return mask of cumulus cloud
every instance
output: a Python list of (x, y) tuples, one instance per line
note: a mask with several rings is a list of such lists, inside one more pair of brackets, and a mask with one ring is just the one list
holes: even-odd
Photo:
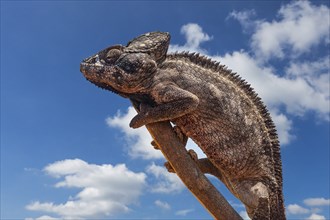
[(182, 182), (178, 177), (176, 174), (170, 173), (167, 170), (167, 169), (162, 166), (155, 165), (153, 162), (152, 164), (147, 167), (146, 170), (147, 173), (152, 175), (155, 179), (154, 183), (149, 187), (151, 187), (150, 191), (156, 193), (177, 193), (182, 191), (185, 187)]
[(170, 210), (171, 208), (171, 206), (166, 202), (164, 202), (160, 200), (157, 200), (153, 203), (155, 203), (155, 205), (164, 210)]
[(330, 199), (320, 198), (310, 198), (306, 199), (303, 201), (305, 205), (310, 206), (330, 206)]
[[(252, 48), (256, 51), (259, 58), (264, 59), (268, 59), (272, 57), (283, 58), (289, 51), (291, 56), (308, 52), (310, 51), (312, 47), (320, 43), (329, 41), (329, 16), (330, 12), (329, 8), (323, 5), (319, 6), (312, 5), (309, 1), (295, 1), (282, 6), (278, 13), (279, 20), (274, 20), (270, 22), (266, 21), (254, 21), (256, 30), (252, 37)], [(246, 25), (246, 20), (242, 20), (239, 16), (237, 19), (244, 25)]]
[(69, 219), (89, 218), (104, 216), (112, 216), (116, 214), (130, 212), (129, 205), (136, 203), (143, 189), (146, 185), (146, 175), (143, 173), (135, 173), (131, 171), (123, 164), (114, 165), (106, 164), (101, 165), (91, 164), (79, 159), (72, 160), (65, 160), (56, 162), (45, 167), (44, 171), (51, 176), (62, 179), (56, 183), (55, 187), (76, 188), (81, 190), (78, 194), (64, 203), (58, 204), (51, 202), (45, 202), (35, 201), (26, 206), (27, 210), (47, 212), (55, 214), (63, 218)]
[(152, 138), (145, 127), (142, 127), (137, 129), (133, 129), (128, 126), (131, 120), (137, 113), (133, 107), (129, 107), (126, 113), (122, 113), (119, 111), (116, 116), (106, 118), (106, 123), (111, 127), (118, 128), (124, 133), (125, 137), (125, 141), (128, 147), (128, 154), (133, 158), (153, 159), (157, 159), (164, 158), (162, 154), (159, 150), (155, 150), (151, 145)]

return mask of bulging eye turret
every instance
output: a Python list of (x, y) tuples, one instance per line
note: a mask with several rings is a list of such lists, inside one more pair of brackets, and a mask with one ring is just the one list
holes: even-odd
[(119, 58), (122, 53), (123, 52), (117, 49), (112, 49), (108, 51), (105, 57), (105, 61), (108, 63), (113, 63)]

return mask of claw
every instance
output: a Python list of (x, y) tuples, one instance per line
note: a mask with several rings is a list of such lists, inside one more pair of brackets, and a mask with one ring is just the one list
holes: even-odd
[(151, 145), (155, 148), (153, 149), (160, 150), (160, 148), (158, 144), (157, 145), (156, 141), (152, 140)]
[(168, 171), (168, 172), (173, 173), (175, 173), (175, 171), (172, 166), (169, 162), (165, 162), (164, 165)]

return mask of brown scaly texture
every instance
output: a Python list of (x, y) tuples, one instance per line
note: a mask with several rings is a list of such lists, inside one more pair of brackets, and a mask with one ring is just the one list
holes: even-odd
[(200, 167), (219, 178), (237, 198), (245, 204), (249, 216), (253, 219), (267, 219), (280, 220), (285, 219), (282, 190), (282, 177), (280, 149), (275, 127), (265, 106), (250, 86), (236, 74), (228, 70), (224, 66), (198, 54), (186, 53), (166, 54), (170, 38), (169, 33), (152, 32), (140, 36), (130, 41), (126, 47), (118, 45), (106, 49), (83, 61), (81, 65), (81, 70), (89, 81), (105, 89), (111, 90), (140, 104), (140, 112), (130, 123), (131, 127), (136, 128), (151, 123), (161, 121), (171, 121), (177, 126), (184, 136), (188, 136), (197, 143), (207, 156), (207, 159), (199, 160)]
[[(187, 66), (181, 67), (187, 70), (190, 68), (195, 69), (194, 64), (205, 69), (200, 74), (218, 74), (218, 76), (214, 76), (222, 82), (226, 79), (231, 82), (234, 89), (235, 96), (239, 93), (253, 103), (249, 108), (254, 108), (254, 112), (251, 114), (256, 114), (252, 118), (257, 116), (259, 119), (254, 120), (260, 124), (263, 124), (264, 135), (266, 135), (265, 140), (261, 140), (265, 137), (254, 136), (255, 131), (250, 132), (250, 138), (253, 138), (251, 145), (255, 144), (256, 145), (260, 144), (260, 139), (262, 144), (261, 149), (259, 149), (256, 156), (261, 154), (266, 155), (266, 161), (258, 161), (271, 166), (265, 169), (262, 165), (262, 170), (272, 174), (265, 175), (265, 184), (274, 189), (274, 201), (271, 201), (270, 208), (274, 219), (281, 219), (285, 218), (277, 213), (284, 212), (282, 190), (282, 173), (280, 151), (278, 138), (274, 124), (267, 109), (261, 100), (247, 82), (240, 78), (237, 74), (230, 71), (223, 65), (198, 54), (184, 52), (182, 53), (170, 54), (166, 57), (168, 62), (163, 64), (162, 68), (170, 67), (174, 62), (183, 61)], [(193, 139), (201, 145), (206, 154), (211, 157), (214, 153), (217, 161), (222, 157), (212, 151), (216, 150), (213, 146), (214, 142), (217, 138), (211, 136), (211, 138), (207, 140), (207, 131), (202, 132)], [(241, 175), (238, 173), (239, 169), (236, 169), (239, 163), (246, 169), (252, 168), (247, 166), (257, 167), (259, 166), (253, 163), (252, 164), (242, 163), (242, 159), (239, 154), (237, 160), (234, 165), (232, 176), (238, 175), (240, 179), (244, 174), (244, 170)], [(242, 123), (244, 119), (242, 121), (238, 120), (237, 128), (241, 130), (244, 128)], [(244, 151), (244, 145), (241, 149), (237, 147), (237, 152), (232, 153), (242, 154)], [(233, 106), (228, 109), (228, 112), (239, 109), (237, 106)], [(208, 123), (221, 124), (216, 121), (212, 121), (217, 117), (211, 117), (211, 121)], [(229, 101), (236, 98), (229, 95), (225, 101)], [(212, 82), (217, 81), (212, 77), (205, 77)], [(223, 85), (223, 86), (228, 94), (230, 90), (224, 85)], [(231, 113), (232, 118), (238, 118), (235, 114)], [(222, 158), (219, 162), (220, 164), (227, 159)], [(219, 132), (223, 132), (227, 128), (222, 128)], [(259, 143), (253, 143), (259, 137)], [(228, 166), (225, 165), (223, 169), (228, 170)], [(225, 137), (224, 139), (228, 139), (232, 134)], [(216, 105), (213, 110), (214, 111), (218, 110)], [(196, 133), (197, 129), (193, 127), (194, 132)], [(225, 102), (223, 102), (222, 106), (226, 106)], [(226, 151), (223, 156), (227, 157)], [(275, 185), (273, 182), (275, 176)], [(231, 143), (229, 139), (227, 143)], [(215, 145), (219, 145), (218, 141)], [(279, 210), (275, 210), (277, 206)], [(226, 103), (230, 106), (232, 104)], [(253, 126), (252, 127), (257, 128), (257, 126)], [(238, 131), (237, 133), (243, 133)], [(234, 135), (232, 139), (235, 139)], [(257, 158), (251, 158), (257, 160)]]

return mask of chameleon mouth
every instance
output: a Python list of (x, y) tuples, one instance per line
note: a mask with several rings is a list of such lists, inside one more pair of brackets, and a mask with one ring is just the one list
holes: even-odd
[(101, 59), (100, 59), (98, 54), (95, 55), (90, 57), (83, 60), (80, 64), (80, 70), (86, 77), (92, 74), (98, 73), (102, 73), (103, 72), (106, 65), (106, 63)]
[(97, 72), (103, 72), (104, 66), (102, 64), (96, 63), (95, 64), (87, 63), (83, 61), (83, 62), (80, 63), (80, 72), (81, 72), (86, 76), (88, 76)]

